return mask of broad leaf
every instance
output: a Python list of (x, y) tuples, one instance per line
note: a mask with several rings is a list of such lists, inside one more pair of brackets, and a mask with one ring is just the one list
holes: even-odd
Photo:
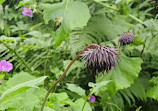
[(142, 60), (139, 58), (131, 58), (126, 56), (122, 54), (121, 53), (121, 57), (120, 55), (118, 66), (117, 64), (111, 72), (110, 71), (111, 77), (111, 79), (114, 80), (115, 84), (116, 84), (116, 88), (119, 89), (127, 88), (128, 87), (132, 85), (130, 84), (133, 84), (136, 79), (137, 78), (139, 73), (141, 70), (141, 66)]
[[(2, 105), (2, 107), (0, 107), (0, 110), (11, 109), (17, 109), (19, 111), (33, 111), (33, 109), (37, 106), (41, 107), (39, 105), (39, 104), (44, 97), (46, 93), (46, 90), (43, 88), (31, 88), (21, 93), (16, 95), (11, 98), (11, 101), (9, 101)], [(40, 110), (39, 108), (38, 111)]]
[(12, 87), (4, 92), (3, 93), (0, 98), (1, 105), (3, 103), (4, 103), (14, 96), (22, 92), (23, 92), (32, 87), (38, 87), (36, 86), (35, 85), (41, 82), (48, 77), (46, 76), (45, 76), (35, 79), (25, 82), (24, 82)]
[(103, 79), (108, 80), (113, 80), (115, 83), (117, 91), (119, 89), (123, 89), (131, 86), (134, 82), (138, 76), (138, 75), (141, 70), (141, 66), (142, 60), (140, 58), (136, 57), (129, 57), (125, 56), (122, 52), (119, 58), (118, 64), (116, 64), (114, 68), (107, 74), (106, 75)]
[(81, 27), (86, 26), (88, 21), (90, 17), (89, 9), (88, 8), (84, 3), (77, 1), (68, 1), (64, 2), (56, 4), (44, 4), (44, 19), (47, 24), (49, 20), (53, 19), (53, 20), (58, 17), (62, 17), (63, 19), (62, 25), (63, 23), (67, 28), (71, 30), (77, 27)]

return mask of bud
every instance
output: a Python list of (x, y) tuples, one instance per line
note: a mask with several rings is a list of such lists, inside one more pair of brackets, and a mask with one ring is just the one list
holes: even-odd
[(124, 34), (121, 34), (119, 38), (119, 41), (121, 45), (124, 45), (129, 44), (134, 42), (134, 37), (132, 33), (128, 33)]
[(63, 20), (63, 18), (62, 17), (58, 17), (54, 19), (54, 21), (56, 24), (54, 25), (59, 26)]
[(102, 47), (100, 46), (94, 49), (88, 49), (87, 51), (83, 51), (85, 52), (81, 55), (87, 67), (90, 71), (91, 74), (98, 74), (98, 72), (103, 72), (103, 74), (105, 70), (107, 72), (112, 69), (113, 65), (114, 67), (115, 65), (118, 61), (117, 54), (118, 56), (118, 50), (113, 48), (107, 47)]

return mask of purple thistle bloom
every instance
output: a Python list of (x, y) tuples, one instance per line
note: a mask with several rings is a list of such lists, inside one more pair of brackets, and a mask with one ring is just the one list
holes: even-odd
[(95, 101), (96, 99), (94, 95), (91, 95), (89, 99), (88, 99), (91, 103)]
[(103, 72), (103, 74), (105, 70), (108, 74), (108, 71), (112, 69), (118, 61), (117, 55), (119, 55), (118, 50), (110, 47), (100, 47), (102, 46), (99, 47), (95, 49), (89, 49), (82, 54), (81, 56), (83, 56), (83, 60), (84, 60), (87, 67), (90, 71), (91, 74), (98, 74), (98, 72)]
[(13, 65), (7, 61), (5, 60), (1, 60), (0, 65), (0, 70), (3, 72), (8, 72), (13, 69)]
[(27, 8), (24, 8), (23, 12), (22, 13), (24, 16), (33, 17), (33, 13), (31, 9)]
[(129, 44), (134, 42), (134, 35), (131, 33), (127, 33), (125, 34), (121, 34), (119, 38), (119, 41), (121, 45), (124, 45)]

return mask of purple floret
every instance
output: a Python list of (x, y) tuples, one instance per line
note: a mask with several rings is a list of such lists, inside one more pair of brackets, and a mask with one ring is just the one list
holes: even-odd
[(5, 60), (1, 60), (0, 65), (0, 70), (3, 72), (8, 72), (13, 69), (13, 65), (7, 61)]
[(33, 17), (33, 13), (31, 9), (27, 8), (24, 8), (23, 12), (22, 13), (24, 16)]
[(95, 101), (96, 99), (94, 95), (91, 95), (89, 99), (89, 100), (91, 103)]

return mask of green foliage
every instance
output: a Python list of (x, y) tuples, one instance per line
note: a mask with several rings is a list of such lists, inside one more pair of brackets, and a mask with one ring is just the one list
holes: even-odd
[[(72, 33), (70, 37), (70, 49), (73, 56), (76, 52), (77, 52), (84, 48), (87, 45), (93, 43), (100, 43), (104, 42), (104, 44), (109, 45), (108, 42), (118, 37), (118, 35), (122, 34), (122, 33), (127, 31), (128, 30), (128, 26), (124, 24), (121, 23), (119, 19), (116, 19), (116, 21), (112, 21), (105, 16), (99, 15), (91, 18), (88, 24), (89, 25), (83, 28), (84, 29), (77, 30)], [(114, 32), (115, 30), (115, 34)], [(74, 46), (75, 44), (75, 48)], [(118, 25), (115, 25), (116, 24)]]
[(117, 91), (119, 89), (123, 89), (131, 86), (131, 84), (133, 84), (136, 79), (137, 78), (139, 73), (141, 69), (141, 65), (142, 61), (140, 58), (130, 58), (121, 53), (121, 55), (119, 59), (119, 63), (109, 72), (110, 73), (106, 75), (102, 80), (113, 80), (115, 83)]
[(113, 82), (109, 80), (110, 81), (102, 81), (98, 83), (94, 84), (94, 83), (89, 82), (89, 86), (93, 88), (91, 89), (91, 91), (92, 89), (91, 94), (96, 93), (94, 94), (99, 96), (102, 92), (103, 93), (108, 90), (109, 92), (113, 94), (114, 92), (115, 94), (115, 90), (116, 91), (114, 82)]
[[(145, 111), (158, 111), (154, 107), (158, 105), (158, 83), (158, 52), (157, 48), (158, 38), (157, 1), (149, 0), (0, 0), (0, 60), (7, 60), (13, 64), (13, 71), (0, 73), (0, 110), (13, 111), (39, 111), (43, 100), (48, 89), (63, 73), (73, 58), (88, 45), (94, 43), (104, 47), (111, 47), (118, 48), (118, 63), (107, 73), (102, 74), (101, 71), (98, 75), (90, 75), (81, 59), (76, 60), (72, 65), (64, 77), (50, 94), (45, 106), (44, 111), (128, 111), (136, 111), (140, 110)], [(119, 46), (118, 42), (119, 36), (123, 33), (129, 33), (129, 32), (134, 34), (134, 43), (126, 46)], [(29, 8), (33, 11), (33, 17), (24, 16), (22, 13), (24, 7)], [(88, 99), (93, 94), (96, 98), (95, 102), (91, 103)]]
[[(45, 78), (46, 80), (46, 76), (41, 77), (36, 79), (28, 73), (24, 72), (20, 72), (22, 73), (17, 74), (12, 78), (10, 79), (2, 86), (3, 92), (0, 98), (0, 109), (2, 110), (10, 108), (19, 108), (19, 110), (25, 109), (28, 105), (32, 105), (30, 107), (30, 109), (33, 109), (34, 105), (39, 102), (38, 97), (38, 96), (42, 96), (38, 94), (39, 92), (44, 91), (44, 92), (46, 91), (42, 88), (40, 88), (40, 91), (36, 85), (43, 81)], [(28, 101), (28, 102), (25, 101), (26, 97)], [(35, 93), (38, 95), (33, 95), (33, 93)], [(17, 105), (19, 100), (19, 104), (17, 107), (16, 103)], [(21, 104), (24, 103), (26, 104)], [(33, 100), (35, 101), (32, 101)], [(28, 108), (27, 109), (28, 111)]]
[(69, 87), (66, 89), (70, 89), (69, 90), (76, 93), (81, 96), (85, 96), (85, 90), (80, 87), (75, 85), (76, 84), (65, 84)]
[[(44, 4), (44, 16), (45, 23), (49, 24), (48, 23), (48, 21), (52, 20), (51, 19), (55, 20), (56, 18), (61, 17), (62, 19), (62, 26), (55, 32), (55, 36), (53, 36), (54, 42), (54, 46), (57, 47), (62, 43), (62, 41), (66, 40), (67, 37), (71, 30), (75, 29), (74, 28), (86, 26), (88, 21), (90, 17), (90, 14), (88, 8), (84, 3), (77, 1), (73, 1), (71, 2), (68, 1), (64, 2), (56, 4)], [(79, 13), (76, 13), (77, 12)]]

